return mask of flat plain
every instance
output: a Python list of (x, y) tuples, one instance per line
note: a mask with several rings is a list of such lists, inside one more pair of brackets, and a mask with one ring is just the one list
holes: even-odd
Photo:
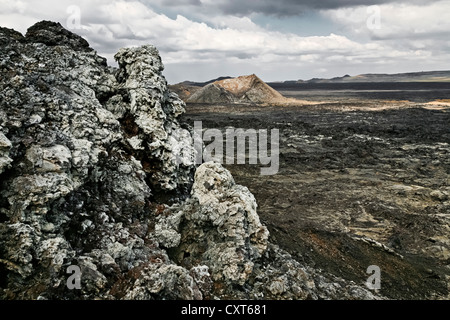
[(311, 105), (270, 106), (242, 105), (188, 104), (182, 122), (193, 127), (193, 121), (203, 121), (203, 128), (280, 129), (280, 168), (276, 175), (260, 176), (260, 165), (224, 164), (232, 173), (237, 183), (247, 186), (257, 199), (259, 215), (270, 231), (273, 240), (300, 261), (359, 284), (364, 284), (368, 277), (366, 270), (372, 264), (381, 268), (381, 295), (393, 299), (449, 299), (450, 273), (450, 102), (450, 85), (446, 83), (322, 84), (290, 85), (281, 83), (270, 85), (287, 97), (316, 102)]

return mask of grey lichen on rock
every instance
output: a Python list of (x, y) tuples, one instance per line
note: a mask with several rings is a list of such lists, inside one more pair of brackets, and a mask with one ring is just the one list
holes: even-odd
[[(185, 112), (184, 103), (175, 95), (169, 92), (167, 83), (161, 72), (164, 68), (158, 51), (154, 46), (146, 45), (135, 48), (122, 48), (115, 56), (119, 66), (119, 70), (117, 74), (118, 83), (118, 90), (126, 95), (130, 101), (129, 107), (125, 109), (133, 120), (136, 127), (130, 135), (128, 142), (133, 149), (140, 149), (144, 145), (155, 162), (159, 163), (158, 170), (152, 172), (150, 178), (160, 187), (165, 190), (173, 190), (181, 184), (189, 184), (191, 171), (194, 166), (194, 149), (189, 136), (184, 139), (179, 139), (178, 131), (181, 129), (178, 122), (177, 117)], [(179, 146), (187, 147), (191, 146), (192, 150), (187, 153), (192, 154), (190, 161), (184, 163), (185, 170), (178, 165), (177, 154), (172, 151), (182, 148)], [(172, 138), (175, 134), (177, 139)]]
[(5, 135), (0, 131), (0, 174), (10, 165), (13, 160), (9, 157), (9, 151), (11, 148), (11, 143)]
[[(31, 27), (25, 37), (11, 29), (0, 28), (0, 234), (0, 299), (163, 299), (262, 298), (285, 299), (344, 297), (351, 296), (349, 284), (304, 266), (269, 241), (269, 233), (258, 217), (255, 198), (246, 187), (236, 184), (229, 171), (215, 163), (206, 163), (196, 167), (191, 132), (181, 128), (177, 118), (184, 112), (184, 103), (170, 91), (162, 74), (163, 66), (157, 49), (151, 45), (122, 49), (115, 55), (120, 68), (112, 68), (80, 37), (65, 29), (58, 23), (43, 21)], [(82, 273), (80, 289), (69, 289), (67, 269), (71, 265), (78, 266)], [(344, 294), (326, 292), (327, 284), (341, 288)], [(366, 289), (361, 288), (354, 297), (365, 298)]]
[(222, 280), (234, 282), (238, 284), (244, 284), (252, 272), (255, 260), (259, 259), (267, 248), (269, 231), (262, 225), (256, 211), (256, 200), (247, 188), (236, 184), (230, 172), (217, 163), (209, 162), (203, 164), (197, 169), (191, 193), (191, 198), (184, 202), (181, 206), (177, 205), (158, 217), (156, 227), (156, 235), (164, 240), (163, 245), (176, 248), (175, 260), (190, 268), (194, 262), (208, 265), (215, 280)]

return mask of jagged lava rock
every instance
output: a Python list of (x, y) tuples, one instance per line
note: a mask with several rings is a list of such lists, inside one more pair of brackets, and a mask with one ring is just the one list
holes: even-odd
[[(375, 298), (367, 290), (302, 265), (269, 241), (268, 231), (258, 218), (255, 199), (248, 189), (235, 183), (230, 173), (219, 164), (206, 163), (196, 168), (191, 133), (181, 128), (177, 119), (184, 111), (184, 103), (169, 90), (162, 74), (163, 66), (157, 49), (151, 45), (122, 49), (115, 55), (120, 68), (112, 68), (80, 37), (66, 30), (58, 23), (43, 21), (31, 27), (25, 37), (11, 29), (0, 28), (0, 234), (0, 299), (162, 299), (263, 298), (286, 299), (321, 298)], [(72, 265), (81, 270), (80, 289), (69, 289), (67, 269)]]
[(252, 272), (255, 260), (261, 257), (268, 245), (268, 229), (262, 225), (256, 211), (256, 200), (246, 187), (236, 185), (229, 171), (225, 169), (219, 164), (208, 162), (199, 167), (195, 175), (195, 181), (191, 192), (192, 197), (180, 206), (174, 206), (165, 215), (158, 216), (156, 234), (166, 247), (176, 247), (174, 259), (189, 268), (199, 263), (210, 266), (214, 280), (224, 280), (244, 284)]
[[(0, 237), (2, 244), (0, 255), (3, 281), (6, 285), (1, 294), (4, 298), (36, 298), (40, 296), (61, 298), (64, 294), (85, 297), (107, 297), (111, 279), (149, 260), (153, 254), (162, 255), (162, 250), (145, 244), (149, 209), (147, 205), (157, 191), (189, 188), (195, 168), (193, 163), (180, 163), (172, 151), (185, 142), (172, 136), (172, 131), (178, 128), (176, 117), (183, 112), (183, 102), (167, 90), (167, 84), (161, 74), (162, 64), (157, 50), (152, 46), (121, 50), (117, 56), (120, 68), (116, 70), (107, 67), (105, 59), (97, 55), (84, 39), (64, 29), (61, 24), (45, 21), (31, 27), (25, 37), (8, 29), (0, 29), (1, 48), (0, 153), (1, 176), (0, 203)], [(79, 265), (86, 276), (82, 278), (85, 284), (80, 292), (65, 292), (66, 267), (72, 264)], [(89, 282), (89, 274), (110, 280)], [(138, 148), (131, 141), (140, 143)]]

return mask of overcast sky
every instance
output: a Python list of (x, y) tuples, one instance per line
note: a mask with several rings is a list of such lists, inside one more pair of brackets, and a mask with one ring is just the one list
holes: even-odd
[(329, 77), (367, 73), (391, 73), (415, 71), (450, 70), (450, 0), (437, 1), (429, 0), (396, 1), (388, 0), (166, 0), (143, 0), (139, 1), (113, 0), (51, 0), (28, 1), (14, 0), (0, 0), (0, 26), (13, 28), (25, 34), (28, 27), (41, 19), (57, 21), (72, 31), (83, 36), (98, 53), (108, 59), (109, 64), (114, 64), (113, 56), (120, 47), (151, 43), (158, 48), (165, 66), (164, 75), (171, 84), (187, 80), (204, 81), (223, 76), (236, 76), (254, 73), (266, 81), (309, 79), (315, 77)]

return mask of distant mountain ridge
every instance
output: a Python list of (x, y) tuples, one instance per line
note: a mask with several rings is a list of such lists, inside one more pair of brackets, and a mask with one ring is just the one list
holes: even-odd
[[(314, 78), (307, 80), (302, 80), (270, 81), (266, 83), (283, 83), (287, 84), (304, 83), (333, 83), (378, 82), (450, 82), (450, 70), (443, 70), (441, 71), (431, 71), (413, 72), (389, 74), (381, 73), (373, 73), (361, 74), (353, 76), (347, 74), (341, 77), (325, 78)], [(233, 77), (227, 76), (223, 76), (204, 82), (185, 81), (175, 84), (172, 86), (195, 87), (203, 87), (214, 82), (229, 79), (233, 79)]]
[[(353, 76), (347, 75), (328, 79), (322, 78), (315, 78), (308, 80), (294, 80), (270, 82), (266, 83), (254, 75), (250, 76), (243, 76), (235, 78), (227, 76), (224, 76), (204, 82), (185, 81), (180, 83), (168, 86), (172, 91), (178, 94), (181, 99), (186, 102), (197, 103), (211, 103), (215, 102), (232, 103), (271, 103), (270, 100), (275, 101), (286, 97), (279, 98), (278, 92), (275, 93), (267, 88), (269, 86), (278, 90), (280, 85), (313, 84), (330, 83), (335, 84), (368, 83), (418, 83), (423, 82), (434, 83), (450, 83), (450, 70), (444, 70), (442, 71), (432, 71), (414, 72), (391, 74), (382, 74), (370, 73)], [(225, 88), (223, 84), (237, 82), (244, 82), (248, 84), (252, 83), (248, 89), (253, 86), (255, 87), (246, 94), (234, 94)]]
[(318, 78), (314, 78), (309, 80), (285, 81), (282, 83), (334, 83), (379, 82), (450, 82), (450, 71), (444, 70), (446, 71), (434, 71), (414, 72), (391, 74), (374, 74), (372, 73), (356, 75), (356, 76), (345, 75), (342, 77), (336, 77), (329, 79)]

